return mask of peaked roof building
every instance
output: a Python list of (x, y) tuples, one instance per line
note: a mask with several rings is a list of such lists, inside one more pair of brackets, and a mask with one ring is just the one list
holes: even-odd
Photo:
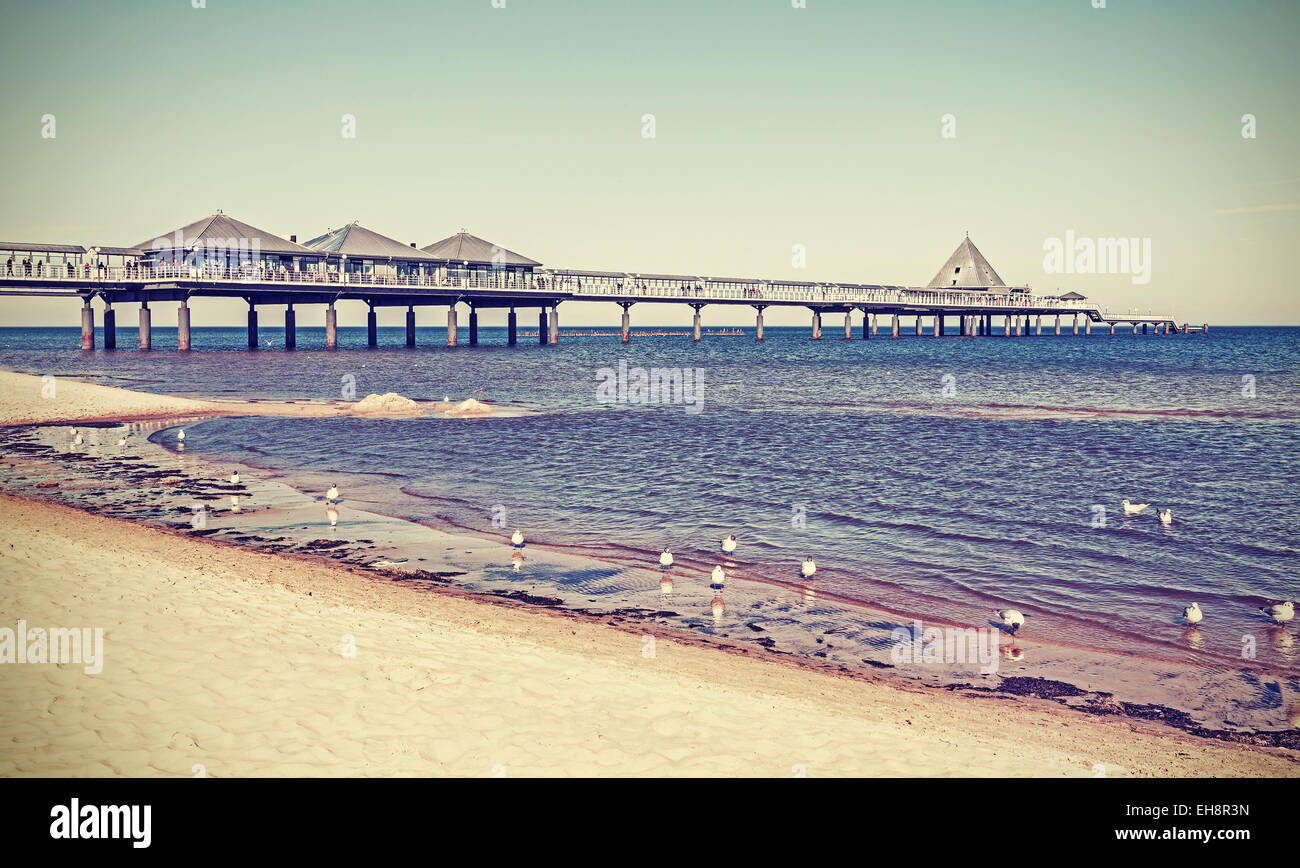
[(339, 229), (332, 230), (305, 243), (307, 247), (322, 253), (365, 259), (399, 259), (435, 263), (439, 258), (387, 236), (381, 235), (354, 222)]
[(315, 255), (316, 251), (233, 218), (219, 211), (218, 212), (181, 228), (142, 242), (134, 247), (146, 252), (161, 250), (189, 250), (211, 246), (225, 248), (231, 247), (248, 249), (254, 246), (263, 254), (294, 255)]
[(454, 264), (467, 262), (473, 265), (490, 265), (520, 267), (538, 267), (540, 263), (466, 232), (462, 231), (456, 234), (420, 249), (439, 260)]
[(974, 245), (967, 236), (958, 246), (946, 263), (929, 283), (928, 288), (980, 289), (1007, 286), (980, 251)]

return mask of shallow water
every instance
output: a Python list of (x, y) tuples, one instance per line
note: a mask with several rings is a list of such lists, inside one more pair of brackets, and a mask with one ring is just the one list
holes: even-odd
[[(535, 541), (621, 566), (580, 580), (584, 590), (630, 601), (655, 590), (651, 567), (664, 545), (672, 548), (682, 575), (702, 576), (722, 561), (735, 582), (798, 600), (809, 590), (830, 607), (818, 620), (827, 629), (858, 630), (857, 604), (909, 619), (984, 626), (993, 608), (1011, 604), (1031, 614), (1024, 633), (1057, 644), (1184, 666), (1207, 684), (1231, 673), (1270, 673), (1292, 684), (1299, 670), (1288, 630), (1276, 630), (1254, 611), (1268, 598), (1295, 598), (1300, 496), (1295, 490), (1300, 329), (1213, 329), (1209, 335), (840, 340), (829, 326), (818, 343), (802, 329), (767, 329), (767, 339), (662, 337), (621, 345), (612, 337), (564, 338), (559, 347), (504, 347), (504, 330), (480, 329), (481, 347), (446, 349), (443, 329), (421, 329), (419, 350), (400, 349), (401, 329), (382, 330), (379, 350), (243, 350), (243, 329), (196, 330), (194, 353), (78, 352), (76, 329), (0, 330), (0, 367), (74, 376), (142, 390), (201, 396), (335, 400), (353, 377), (357, 396), (391, 390), (414, 398), (475, 397), (529, 410), (515, 418), (401, 420), (254, 418), (213, 419), (188, 429), (187, 449), (213, 462), (242, 462), (299, 490), (317, 490), (336, 479), (351, 501), (383, 514), (505, 538), (517, 526)], [(700, 405), (601, 403), (598, 370), (620, 364), (700, 371)], [(1199, 600), (1207, 621), (1190, 631), (1176, 617), (1190, 600)], [(809, 554), (819, 563), (813, 584), (799, 580), (798, 562)], [(1143, 516), (1122, 517), (1121, 498), (1153, 504)], [(741, 544), (724, 562), (717, 541), (734, 532)], [(364, 347), (364, 329), (343, 330), (342, 344)], [(1161, 528), (1155, 507), (1173, 509), (1173, 527)], [(308, 329), (299, 329), (300, 348), (323, 343)], [(161, 446), (174, 446), (174, 430), (153, 435)], [(119, 329), (119, 346), (133, 345), (133, 330)]]

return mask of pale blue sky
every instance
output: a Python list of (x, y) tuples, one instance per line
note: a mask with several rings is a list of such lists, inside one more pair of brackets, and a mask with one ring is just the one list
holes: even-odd
[[(917, 284), (927, 282), (967, 231), (1007, 281), (1075, 291), (1125, 307), (1171, 311), (1182, 321), (1300, 324), (1300, 295), (1292, 287), (1300, 228), (1298, 2), (1114, 1), (1097, 10), (1089, 0), (811, 1), (802, 10), (787, 1), (543, 0), (396, 2), (210, 0), (199, 10), (188, 0), (46, 1), (7, 8), (0, 32), (0, 148), (5, 164), (0, 240), (131, 244), (221, 210), (257, 226), (302, 240), (353, 220), (421, 246), (463, 228), (553, 266), (776, 278)], [(1071, 230), (1080, 236), (1152, 238), (1152, 282), (1136, 287), (1127, 275), (1050, 275), (1043, 272), (1043, 241)], [(75, 304), (0, 300), (0, 323), (76, 324)], [(194, 324), (242, 323), (243, 304), (199, 301)], [(617, 306), (564, 306), (564, 323), (617, 323)], [(638, 307), (635, 322), (689, 322), (690, 309)], [(750, 323), (752, 310), (707, 307), (705, 323)], [(771, 324), (805, 322), (802, 310), (768, 314)], [(41, 116), (57, 117), (57, 139), (41, 139)], [(1258, 139), (1242, 139), (1241, 116), (1257, 117)], [(657, 138), (641, 138), (642, 114), (656, 115)], [(957, 138), (941, 138), (940, 117), (955, 114)], [(357, 139), (340, 135), (343, 114), (357, 117)], [(807, 246), (807, 268), (791, 266), (794, 244)], [(360, 303), (343, 322), (363, 322)]]

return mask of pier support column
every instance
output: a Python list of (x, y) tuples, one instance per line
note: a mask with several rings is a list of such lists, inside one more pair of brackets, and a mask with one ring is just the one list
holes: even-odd
[(1116, 332), (1116, 324), (1111, 322), (1110, 327), (1110, 336), (1114, 336)]
[(764, 341), (764, 329), (763, 306), (758, 306), (756, 309), (756, 341)]
[(104, 348), (107, 350), (115, 350), (117, 345), (116, 338), (116, 319), (115, 312), (110, 305), (106, 307), (104, 315)]
[(141, 307), (139, 313), (139, 350), (151, 350), (151, 312), (147, 305), (147, 301), (141, 303)]
[(1073, 318), (1073, 336), (1078, 336), (1079, 332), (1079, 319), (1078, 314), (1075, 314)]
[(292, 304), (288, 304), (286, 308), (284, 324), (284, 338), (286, 351), (296, 349), (296, 313), (293, 308)]
[(410, 305), (405, 316), (405, 344), (407, 348), (414, 348), (416, 345), (416, 317), (413, 305)]
[(1132, 326), (1132, 333), (1135, 337), (1138, 333), (1138, 325), (1135, 321)]
[(458, 330), (456, 304), (449, 306), (447, 317), (447, 347), (455, 347), (458, 345)]
[(692, 305), (694, 310), (693, 325), (693, 340), (698, 343), (701, 339), (701, 305)]
[(1142, 327), (1142, 332), (1143, 336), (1148, 334), (1148, 324), (1143, 322)]
[(944, 328), (943, 319), (943, 315), (936, 312), (934, 316), (934, 326), (933, 337), (942, 337)]
[(188, 308), (187, 301), (183, 299), (180, 303), (178, 310), (178, 351), (189, 351), (191, 347), (190, 320), (190, 309)]
[(469, 320), (469, 342), (470, 346), (476, 346), (478, 342), (478, 314), (476, 309), (471, 305)]
[(1085, 336), (1090, 336), (1091, 332), (1091, 317), (1084, 319), (1084, 330)]
[(367, 346), (372, 349), (377, 347), (377, 314), (375, 309), (372, 304), (369, 308), (367, 315)]
[(1038, 314), (1036, 318), (1035, 336), (1042, 336), (1042, 315)]
[(547, 333), (548, 327), (546, 307), (542, 306), (539, 316), (539, 324), (538, 331), (539, 345), (546, 346), (548, 342)]
[(899, 339), (899, 314), (894, 313), (892, 317), (892, 322), (891, 339)]
[(1012, 336), (1012, 331), (1011, 316), (1007, 314), (1004, 319), (1004, 337), (1008, 337)]
[(864, 310), (861, 329), (861, 337), (863, 340), (867, 340), (871, 337), (872, 322), (873, 316)]
[(558, 345), (559, 339), (558, 305), (552, 305), (549, 318), (549, 345)]
[(249, 349), (257, 349), (259, 344), (258, 320), (258, 316), (255, 305), (250, 304), (249, 310), (247, 316), (247, 344)]
[(923, 329), (922, 316), (918, 313), (915, 318), (915, 336), (920, 337), (923, 333)]
[(337, 349), (337, 317), (335, 308), (332, 302), (327, 307), (325, 314), (326, 344), (327, 349)]
[(1058, 313), (1055, 318), (1055, 336), (1061, 336), (1061, 319)]
[(871, 313), (871, 336), (878, 336), (878, 315), (875, 313)]
[(622, 309), (621, 324), (621, 342), (625, 344), (630, 343), (630, 303), (621, 304)]
[(507, 340), (508, 346), (513, 346), (517, 345), (517, 314), (515, 308), (511, 307), (508, 314), (507, 331), (508, 329)]
[(81, 325), (82, 329), (81, 340), (81, 350), (95, 350), (94, 312), (88, 298), (84, 303), (81, 315)]

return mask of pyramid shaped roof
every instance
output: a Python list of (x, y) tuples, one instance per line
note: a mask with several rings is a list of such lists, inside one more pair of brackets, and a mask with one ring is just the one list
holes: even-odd
[[(420, 249), (439, 260), (455, 263), (464, 262), (475, 264), (495, 264), (519, 266), (540, 266), (541, 263), (518, 254), (466, 232), (462, 231), (456, 234)], [(494, 254), (498, 254), (500, 258), (494, 260)]]
[(433, 262), (440, 258), (407, 245), (397, 240), (361, 226), (354, 222), (339, 229), (329, 231), (325, 234), (306, 242), (306, 246), (320, 252), (338, 254), (350, 257), (364, 258), (416, 260)]
[(181, 228), (142, 242), (134, 246), (144, 251), (157, 250), (169, 250), (177, 247), (176, 241), (178, 236), (181, 240), (180, 249), (187, 250), (211, 244), (218, 244), (226, 247), (244, 245), (251, 247), (255, 245), (261, 253), (280, 254), (313, 254), (317, 252), (219, 212)]
[(928, 284), (928, 288), (969, 288), (1002, 287), (1006, 285), (984, 256), (975, 246), (967, 236), (958, 246), (946, 263)]

